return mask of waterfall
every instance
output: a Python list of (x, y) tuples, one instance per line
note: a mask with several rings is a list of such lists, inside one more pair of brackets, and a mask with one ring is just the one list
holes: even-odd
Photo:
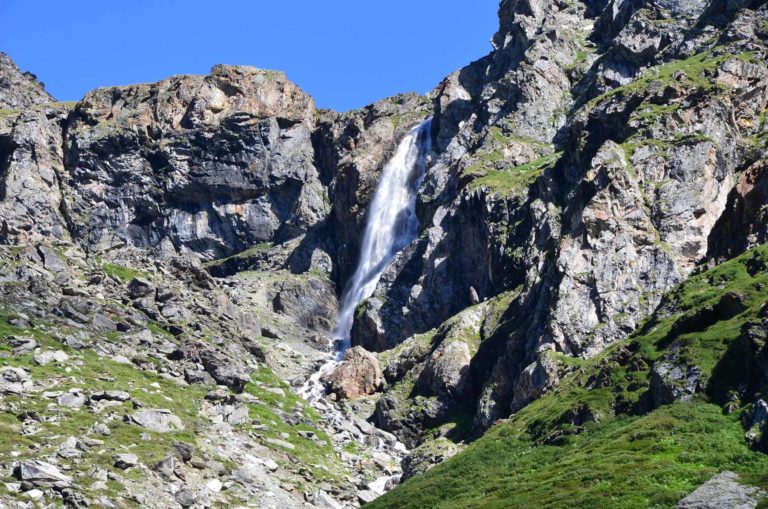
[(409, 132), (399, 145), (393, 157), (383, 168), (377, 188), (369, 207), (358, 264), (354, 273), (345, 286), (342, 296), (336, 325), (333, 332), (335, 355), (311, 375), (298, 393), (312, 403), (319, 404), (324, 395), (323, 378), (333, 372), (351, 345), (350, 335), (356, 308), (364, 300), (371, 296), (384, 270), (398, 252), (417, 237), (419, 224), (415, 212), (416, 198), (427, 166), (427, 155), (431, 149), (431, 119), (427, 119)]
[(428, 153), (431, 149), (431, 118), (411, 130), (398, 146), (394, 155), (384, 168), (369, 208), (358, 264), (353, 275), (347, 283), (343, 292), (336, 326), (333, 333), (337, 346), (337, 360), (341, 360), (345, 352), (351, 345), (350, 337), (356, 309), (360, 303), (371, 296), (383, 272), (396, 254), (417, 237), (419, 225), (415, 210), (417, 194), (425, 173)]
[[(408, 450), (398, 440), (394, 444), (379, 440), (377, 446), (365, 441), (365, 434), (356, 433), (349, 423), (352, 418), (329, 400), (325, 399), (324, 377), (330, 375), (343, 359), (345, 352), (351, 345), (350, 337), (356, 308), (364, 300), (371, 296), (383, 272), (398, 252), (417, 237), (419, 225), (415, 210), (417, 196), (427, 165), (427, 156), (431, 149), (431, 119), (427, 119), (408, 133), (399, 145), (391, 160), (383, 168), (377, 188), (369, 207), (358, 263), (342, 294), (338, 318), (333, 334), (336, 348), (335, 355), (310, 376), (298, 393), (310, 403), (336, 431), (341, 440), (334, 443), (342, 444), (344, 440), (354, 439), (367, 450), (371, 449), (396, 460), (399, 464)], [(378, 478), (367, 486), (378, 496), (383, 494), (390, 482), (399, 480), (399, 475), (389, 474)]]

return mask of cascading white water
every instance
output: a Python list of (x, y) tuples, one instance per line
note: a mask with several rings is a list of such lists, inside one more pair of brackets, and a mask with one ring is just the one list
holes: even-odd
[[(383, 272), (398, 252), (417, 237), (419, 225), (415, 210), (417, 194), (426, 170), (428, 153), (431, 149), (431, 118), (410, 131), (399, 145), (394, 155), (384, 168), (369, 208), (358, 264), (343, 293), (337, 322), (334, 331), (335, 355), (310, 376), (299, 392), (339, 434), (339, 447), (345, 440), (354, 439), (365, 448), (369, 448), (400, 463), (407, 450), (399, 440), (389, 444), (381, 440), (376, 446), (350, 428), (349, 422), (354, 419), (341, 411), (339, 407), (326, 399), (323, 379), (332, 373), (339, 364), (350, 345), (350, 335), (356, 308), (364, 300), (371, 296)], [(392, 481), (398, 481), (400, 476), (389, 473), (368, 484), (368, 489), (380, 496)]]
[(385, 165), (369, 208), (358, 264), (354, 273), (346, 285), (342, 295), (337, 322), (333, 332), (335, 351), (334, 358), (325, 364), (309, 378), (299, 392), (301, 396), (312, 402), (320, 400), (324, 393), (322, 379), (333, 371), (350, 346), (350, 335), (356, 309), (359, 303), (371, 296), (384, 270), (396, 254), (418, 235), (418, 221), (415, 211), (417, 194), (425, 173), (428, 153), (431, 149), (431, 119), (427, 119), (409, 132), (399, 145), (392, 159)]
[(356, 309), (361, 302), (371, 296), (384, 270), (398, 252), (417, 237), (419, 227), (415, 209), (417, 194), (427, 165), (427, 155), (431, 148), (430, 118), (411, 130), (399, 145), (394, 155), (382, 171), (379, 183), (369, 208), (358, 264), (342, 295), (334, 337), (338, 345), (337, 360), (341, 360), (350, 345), (350, 336)]

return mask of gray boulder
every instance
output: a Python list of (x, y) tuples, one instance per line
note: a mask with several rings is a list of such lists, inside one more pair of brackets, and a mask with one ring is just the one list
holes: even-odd
[(54, 273), (66, 272), (68, 268), (66, 264), (50, 246), (44, 245), (39, 245), (38, 250), (43, 259), (44, 267), (48, 270)]
[(676, 508), (681, 509), (753, 509), (757, 507), (758, 503), (766, 497), (766, 493), (757, 487), (743, 485), (738, 482), (739, 476), (732, 472), (725, 471), (713, 477), (679, 502)]
[(129, 392), (118, 390), (107, 390), (105, 391), (100, 391), (96, 392), (91, 395), (91, 399), (97, 401), (112, 401), (123, 402), (128, 401), (132, 398)]
[(39, 351), (34, 354), (33, 359), (38, 365), (44, 366), (52, 362), (59, 363), (64, 362), (69, 359), (69, 356), (64, 352), (60, 350), (54, 351), (48, 350), (43, 351)]
[(139, 460), (137, 455), (130, 453), (123, 454), (119, 454), (114, 456), (114, 467), (125, 470), (126, 469), (137, 466), (139, 464)]
[(26, 460), (21, 462), (14, 470), (14, 475), (19, 481), (31, 483), (32, 485), (40, 487), (56, 487), (60, 488), (69, 486), (72, 480), (70, 477), (62, 473), (59, 468), (49, 463), (37, 460)]
[(143, 427), (155, 432), (164, 433), (178, 431), (183, 431), (184, 427), (180, 419), (169, 410), (165, 409), (142, 409), (124, 417), (125, 422)]
[(128, 285), (128, 290), (130, 298), (136, 299), (146, 297), (155, 294), (155, 288), (153, 284), (145, 279), (137, 277), (132, 279)]
[(250, 376), (239, 367), (230, 359), (210, 349), (206, 349), (200, 352), (200, 359), (207, 373), (218, 383), (227, 386), (237, 392), (241, 392), (244, 388), (251, 380)]
[(21, 394), (27, 389), (31, 388), (32, 384), (29, 374), (25, 371), (19, 368), (11, 367), (0, 368), (0, 393), (5, 394)]
[(191, 491), (184, 489), (176, 493), (175, 498), (176, 502), (183, 507), (191, 507), (196, 503), (197, 499)]
[(59, 395), (56, 400), (58, 405), (72, 408), (79, 408), (85, 405), (88, 399), (79, 389), (73, 389)]
[(32, 337), (19, 337), (13, 336), (8, 338), (8, 343), (13, 349), (13, 355), (17, 356), (25, 354), (33, 351), (37, 348), (38, 344), (36, 340)]

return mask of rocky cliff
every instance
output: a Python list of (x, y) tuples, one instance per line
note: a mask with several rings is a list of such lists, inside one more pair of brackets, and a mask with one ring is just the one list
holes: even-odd
[[(762, 464), (761, 437), (762, 366), (759, 328), (763, 299), (761, 250), (736, 258), (767, 240), (765, 167), (768, 138), (768, 7), (764, 1), (580, 0), (502, 0), (492, 53), (450, 75), (426, 96), (406, 93), (345, 114), (316, 109), (311, 98), (279, 72), (219, 64), (206, 76), (176, 76), (156, 83), (93, 90), (77, 103), (55, 103), (37, 80), (0, 55), (0, 318), (0, 435), (0, 501), (17, 505), (193, 506), (340, 507), (369, 502), (402, 478), (417, 477), (378, 503), (434, 507), (451, 500), (414, 497), (407, 487), (442, 482), (438, 474), (419, 475), (451, 455), (459, 455), (438, 472), (450, 478), (499, 446), (512, 458), (525, 448), (556, 447), (582, 455), (589, 443), (607, 443), (608, 427), (583, 436), (582, 431), (627, 415), (652, 429), (659, 419), (715, 422), (710, 406), (677, 407), (683, 400), (730, 406), (729, 415), (742, 415), (752, 435), (728, 442), (750, 469), (702, 459), (672, 494), (618, 504), (633, 507), (674, 504), (707, 476), (728, 469), (749, 477)], [(338, 297), (356, 265), (367, 210), (382, 168), (410, 127), (432, 116), (432, 154), (418, 197), (419, 235), (387, 267), (372, 296), (358, 307), (352, 331), (353, 354), (327, 381), (333, 395), (308, 404), (295, 393), (328, 357)], [(727, 361), (750, 365), (748, 380), (718, 375)], [(476, 506), (532, 503), (499, 495)], [(496, 469), (527, 468), (523, 460), (512, 465), (487, 462)], [(598, 496), (621, 497), (625, 487)], [(505, 440), (529, 434), (531, 443)], [(513, 417), (500, 431), (493, 423)], [(619, 475), (604, 482), (619, 488)], [(465, 454), (459, 449), (482, 436)]]

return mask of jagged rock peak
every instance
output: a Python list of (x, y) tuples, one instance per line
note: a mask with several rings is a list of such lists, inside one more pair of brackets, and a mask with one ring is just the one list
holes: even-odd
[(259, 69), (254, 67), (218, 64), (214, 66), (208, 76), (192, 75), (177, 75), (157, 82), (95, 89), (87, 94), (77, 109), (77, 120), (89, 126), (105, 123), (123, 125), (140, 126), (151, 130), (158, 129), (162, 132), (174, 129), (218, 125), (225, 119), (236, 116), (235, 122), (241, 123), (249, 120), (273, 117), (290, 124), (312, 122), (315, 110), (312, 98), (293, 83), (281, 72)]
[(40, 82), (34, 74), (21, 71), (13, 60), (5, 52), (0, 52), (0, 109), (22, 109), (38, 104), (56, 101), (45, 89), (44, 84)]

